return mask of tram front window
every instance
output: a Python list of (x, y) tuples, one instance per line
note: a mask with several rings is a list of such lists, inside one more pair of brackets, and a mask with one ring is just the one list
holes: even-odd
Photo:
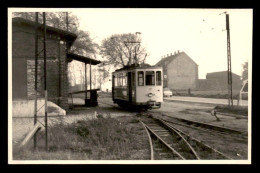
[(146, 71), (145, 73), (145, 77), (146, 85), (155, 85), (155, 76), (154, 71)]
[(144, 74), (143, 76), (144, 72), (142, 71), (138, 71), (138, 84), (139, 86), (143, 86), (144, 84)]
[(161, 71), (156, 71), (156, 85), (161, 85), (161, 80), (162, 82), (161, 77)]

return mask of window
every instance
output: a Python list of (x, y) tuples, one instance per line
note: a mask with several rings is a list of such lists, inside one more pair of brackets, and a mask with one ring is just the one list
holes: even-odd
[(139, 86), (143, 86), (144, 84), (144, 72), (142, 71), (138, 71), (138, 84)]
[(122, 86), (122, 73), (119, 73), (118, 76), (118, 86)]
[(118, 85), (118, 74), (114, 75), (114, 86), (117, 87)]
[(122, 86), (127, 86), (127, 77), (126, 73), (123, 73), (122, 76)]
[(146, 71), (145, 75), (146, 81), (146, 85), (155, 85), (155, 76), (154, 71)]
[(161, 80), (162, 82), (161, 75), (161, 71), (156, 71), (156, 85), (161, 85)]

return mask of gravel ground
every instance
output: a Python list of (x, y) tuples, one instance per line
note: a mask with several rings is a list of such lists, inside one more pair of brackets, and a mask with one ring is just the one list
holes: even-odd
[(203, 122), (211, 124), (228, 128), (232, 128), (238, 130), (246, 132), (248, 131), (248, 120), (246, 119), (238, 119), (234, 117), (232, 117), (221, 115), (217, 115), (221, 121), (217, 121), (215, 117), (211, 115), (210, 111), (214, 108), (214, 106), (204, 105), (206, 104), (194, 103), (173, 102), (169, 102), (165, 101), (163, 104), (161, 109), (153, 110), (155, 112), (163, 112), (169, 116), (180, 118), (197, 121)]

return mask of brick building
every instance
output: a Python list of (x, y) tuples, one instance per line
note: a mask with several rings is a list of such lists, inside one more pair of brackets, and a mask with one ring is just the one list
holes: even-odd
[[(228, 87), (227, 71), (222, 71), (218, 72), (206, 73), (206, 79), (199, 79), (198, 88), (198, 90), (209, 91), (226, 91)], [(234, 73), (232, 73), (232, 89), (235, 90), (240, 90), (242, 84), (241, 77), (238, 75)]]
[(173, 90), (178, 90), (195, 89), (197, 88), (198, 78), (198, 65), (184, 52), (179, 52), (179, 51), (174, 54), (167, 55), (167, 57), (161, 59), (156, 65), (157, 66), (161, 66), (163, 67), (164, 81), (164, 87), (166, 87)]
[[(70, 48), (77, 37), (76, 34), (63, 30), (48, 26), (46, 26), (46, 44), (47, 78), (47, 82), (48, 100), (55, 103), (64, 109), (68, 109), (68, 63), (74, 59), (85, 63), (92, 59), (85, 57), (76, 55), (72, 53), (67, 54), (66, 45)], [(17, 17), (12, 19), (12, 91), (13, 99), (33, 99), (35, 94), (34, 88), (35, 86), (35, 37), (36, 23), (32, 21)], [(43, 66), (43, 25), (38, 23), (38, 75), (37, 79), (38, 87), (38, 97), (44, 97), (44, 91), (43, 84), (44, 80), (43, 73), (44, 73)], [(96, 62), (93, 59), (93, 64)]]

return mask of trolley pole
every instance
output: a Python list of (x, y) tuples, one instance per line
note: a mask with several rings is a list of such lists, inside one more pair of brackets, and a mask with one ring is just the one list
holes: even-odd
[(48, 110), (47, 101), (47, 91), (46, 70), (47, 72), (46, 65), (46, 19), (45, 12), (43, 12), (43, 17), (44, 33), (44, 44), (43, 42), (44, 49), (43, 47), (44, 51), (44, 79), (44, 85), (45, 101), (45, 148), (47, 152), (48, 150), (48, 123), (47, 108)]
[(233, 107), (233, 103), (232, 88), (232, 77), (231, 62), (231, 58), (230, 41), (230, 35), (229, 18), (229, 14), (226, 14), (226, 22), (227, 38), (227, 55), (228, 71), (228, 105)]
[[(37, 122), (37, 84), (38, 62), (38, 12), (36, 12), (35, 15), (35, 23), (36, 21), (35, 30), (35, 96), (34, 113), (34, 126)], [(35, 133), (34, 136), (34, 149), (38, 148), (37, 147), (37, 133)]]

